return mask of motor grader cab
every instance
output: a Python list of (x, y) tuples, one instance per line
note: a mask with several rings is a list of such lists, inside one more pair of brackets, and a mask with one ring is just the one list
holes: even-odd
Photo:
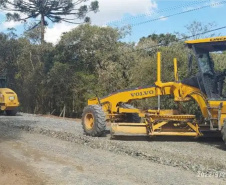
[(6, 88), (7, 86), (7, 82), (6, 73), (2, 72), (1, 73), (2, 75), (0, 77), (0, 111), (6, 113), (6, 115), (11, 116), (15, 116), (17, 112), (17, 108), (19, 105), (19, 103), (17, 95), (14, 91), (8, 88)]
[[(217, 53), (217, 51), (219, 56), (221, 51), (222, 52), (226, 50), (226, 38), (225, 41), (223, 36), (223, 38), (207, 39), (205, 39), (197, 41), (187, 41), (188, 47), (192, 48), (196, 56), (196, 60), (199, 68), (199, 73), (194, 77), (190, 79), (182, 81), (182, 83), (193, 86), (197, 87), (207, 96), (208, 100), (222, 100), (226, 98), (226, 93), (224, 97), (223, 91), (225, 89), (223, 88), (225, 76), (226, 76), (226, 64), (224, 69), (221, 71), (216, 71), (214, 67), (214, 62), (211, 56), (211, 53)], [(189, 64), (190, 71), (192, 71), (192, 59), (190, 59)]]
[[(96, 98), (88, 100), (88, 106), (83, 110), (82, 123), (84, 131), (87, 135), (96, 136), (100, 136), (105, 132), (106, 126), (106, 122), (110, 122), (110, 130), (112, 136), (121, 135), (146, 135), (153, 136), (162, 135), (189, 136), (198, 137), (203, 136), (204, 131), (214, 131), (217, 133), (222, 133), (224, 141), (226, 142), (226, 126), (224, 126), (224, 120), (226, 117), (226, 98), (224, 82), (226, 74), (226, 70), (216, 71), (214, 67), (214, 62), (211, 57), (211, 53), (220, 54), (226, 50), (226, 37), (215, 37), (217, 38), (202, 39), (190, 41), (186, 41), (186, 45), (194, 51), (196, 61), (190, 57), (189, 62), (189, 72), (191, 73), (189, 77), (180, 81), (178, 77), (177, 60), (175, 57), (174, 62), (174, 73), (175, 81), (163, 83), (161, 79), (161, 53), (158, 51), (157, 58), (157, 79), (154, 85), (149, 87), (131, 89), (119, 91), (102, 98)], [(165, 96), (168, 95), (173, 95), (175, 103), (186, 102), (191, 100), (195, 100), (200, 109), (204, 119), (202, 123), (198, 122), (195, 115), (186, 114), (182, 114), (177, 110), (161, 110), (161, 96)], [(128, 104), (132, 101), (149, 98), (153, 98), (154, 97), (158, 97), (158, 108), (145, 110), (143, 109), (137, 109)], [(193, 68), (196, 64), (197, 68)], [(197, 74), (191, 74), (195, 72)]]

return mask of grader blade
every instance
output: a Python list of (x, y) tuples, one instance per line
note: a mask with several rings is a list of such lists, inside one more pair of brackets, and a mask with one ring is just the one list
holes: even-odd
[(146, 123), (112, 123), (111, 126), (111, 136), (165, 136), (182, 136), (197, 137), (202, 136), (202, 135), (199, 130), (199, 126), (195, 123), (191, 123), (195, 120), (192, 120), (196, 117), (193, 115), (157, 115), (145, 114), (149, 117), (146, 117), (145, 122)]
[(149, 132), (148, 129), (147, 125), (143, 123), (113, 123), (112, 122), (110, 131), (112, 136), (143, 136), (147, 136)]
[(180, 129), (171, 128), (163, 129), (162, 126), (168, 124), (168, 122), (160, 122), (160, 123), (150, 126), (144, 123), (112, 123), (111, 125), (110, 132), (112, 137), (117, 136), (178, 136), (197, 137), (202, 136), (202, 135), (199, 130), (198, 126), (188, 122), (186, 124), (188, 128)]

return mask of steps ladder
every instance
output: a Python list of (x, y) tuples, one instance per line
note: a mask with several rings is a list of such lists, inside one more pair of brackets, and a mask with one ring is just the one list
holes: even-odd
[[(207, 105), (208, 119), (210, 122), (210, 130), (221, 130), (221, 123), (220, 121), (221, 117), (221, 113), (223, 105), (223, 103), (221, 102), (218, 107), (211, 107), (209, 104)], [(217, 118), (213, 118), (211, 111), (212, 110), (217, 110), (218, 114)], [(213, 122), (216, 121), (217, 121), (218, 125), (218, 128), (214, 127), (214, 126)]]

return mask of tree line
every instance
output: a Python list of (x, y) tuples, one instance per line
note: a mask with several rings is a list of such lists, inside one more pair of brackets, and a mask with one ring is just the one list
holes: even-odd
[[(205, 32), (216, 26), (213, 22), (206, 25), (195, 21), (191, 24), (186, 26), (187, 33), (183, 34), (157, 34), (153, 33), (146, 37), (142, 37), (138, 43), (129, 43), (122, 41), (130, 32), (129, 28), (118, 29), (110, 27), (104, 27), (92, 26), (90, 17), (87, 16), (90, 11), (96, 13), (100, 10), (98, 1), (92, 1), (86, 0), (82, 1), (62, 0), (58, 1), (54, 0), (33, 0), (29, 1), (21, 0), (0, 0), (0, 9), (8, 12), (6, 15), (7, 21), (21, 21), (25, 23), (27, 29), (22, 36), (18, 37), (13, 28), (9, 29), (8, 33), (0, 33), (0, 68), (7, 71), (8, 87), (14, 90), (18, 95), (21, 104), (20, 110), (24, 112), (45, 114), (50, 113), (58, 115), (65, 109), (66, 116), (80, 117), (83, 109), (86, 105), (89, 98), (104, 96), (116, 91), (133, 87), (148, 86), (153, 85), (156, 80), (156, 55), (157, 51), (162, 52), (162, 75), (163, 81), (173, 81), (173, 58), (177, 57), (179, 62), (179, 73), (180, 79), (188, 77), (187, 66), (188, 54), (191, 52), (180, 39), (188, 34), (194, 35), (194, 39), (198, 39), (197, 33)], [(45, 28), (51, 23), (58, 23), (60, 22), (66, 22), (74, 24), (82, 24), (71, 31), (63, 34), (59, 42), (55, 45), (45, 42)], [(145, 100), (131, 102), (136, 106), (144, 108), (153, 108), (157, 106), (157, 100), (154, 98)], [(162, 108), (176, 108), (171, 97), (162, 97)], [(220, 56), (218, 55), (212, 56), (219, 61), (216, 67), (222, 69), (224, 55)], [(197, 107), (189, 105), (184, 105), (189, 111), (198, 112)]]
[[(162, 74), (163, 81), (170, 81), (174, 80), (173, 73), (173, 58), (177, 56), (179, 63), (179, 73), (180, 79), (186, 78), (188, 74), (187, 69), (187, 58), (190, 51), (182, 41), (177, 42), (177, 36), (172, 34), (153, 34), (140, 40), (137, 44), (133, 43), (127, 43), (122, 41), (125, 36), (125, 30), (121, 30), (108, 27), (91, 26), (90, 24), (81, 25), (69, 32), (64, 34), (58, 44), (54, 45), (50, 43), (37, 44), (33, 42), (33, 34), (26, 34), (22, 37), (17, 38), (13, 30), (6, 34), (0, 33), (0, 61), (1, 69), (7, 69), (8, 87), (14, 90), (18, 94), (21, 105), (20, 109), (24, 112), (45, 114), (52, 113), (58, 116), (65, 106), (66, 112), (66, 116), (73, 116), (80, 117), (83, 109), (86, 105), (89, 98), (104, 96), (119, 90), (134, 87), (153, 85), (156, 80), (156, 51), (162, 52)], [(153, 99), (133, 103), (144, 108), (152, 108), (156, 106), (157, 101)], [(165, 98), (162, 105), (164, 109), (167, 106), (176, 106), (170, 100), (170, 98)], [(171, 41), (175, 44), (168, 45)], [(155, 47), (162, 42), (161, 46)], [(221, 66), (223, 62), (219, 62)]]

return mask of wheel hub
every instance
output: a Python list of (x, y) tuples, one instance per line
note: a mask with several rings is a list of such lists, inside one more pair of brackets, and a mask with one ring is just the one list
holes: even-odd
[(89, 114), (86, 114), (85, 118), (84, 122), (85, 120), (85, 125), (88, 130), (91, 130), (93, 128), (94, 122), (94, 117), (92, 113), (87, 113)]

